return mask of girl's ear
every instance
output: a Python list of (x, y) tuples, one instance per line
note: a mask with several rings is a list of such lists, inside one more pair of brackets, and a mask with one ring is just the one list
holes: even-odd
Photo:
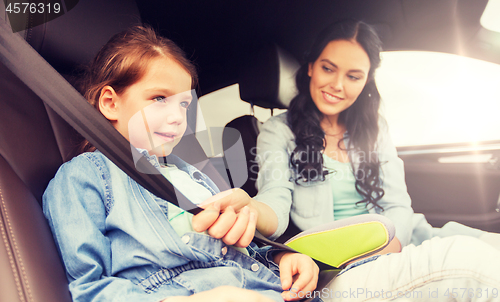
[(111, 86), (105, 86), (101, 91), (99, 99), (99, 110), (108, 120), (112, 122), (118, 120), (118, 107), (117, 105), (119, 97)]
[(313, 63), (309, 63), (308, 66), (308, 76), (311, 77), (312, 75), (312, 71)]

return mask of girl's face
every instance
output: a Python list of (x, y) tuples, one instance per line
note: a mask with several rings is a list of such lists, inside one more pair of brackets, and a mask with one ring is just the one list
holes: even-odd
[(310, 91), (312, 99), (319, 110), (327, 119), (337, 121), (338, 114), (348, 108), (354, 103), (366, 84), (370, 66), (369, 57), (363, 48), (355, 41), (339, 40), (329, 42), (315, 62), (309, 64), (308, 73), (310, 77)]
[(129, 87), (120, 96), (116, 95), (114, 118), (109, 118), (114, 126), (123, 136), (127, 138), (134, 147), (148, 150), (151, 155), (156, 155), (160, 157), (169, 155), (180, 140), (186, 130), (187, 124), (186, 117), (187, 109), (192, 100), (191, 87), (191, 76), (174, 60), (167, 58), (160, 58), (151, 62), (145, 74), (140, 80)]

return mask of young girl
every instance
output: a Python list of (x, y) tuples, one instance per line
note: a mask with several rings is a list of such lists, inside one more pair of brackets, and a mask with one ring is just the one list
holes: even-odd
[[(210, 296), (220, 301), (292, 300), (291, 293), (282, 288), (309, 291), (316, 287), (318, 268), (308, 256), (251, 247), (237, 249), (225, 242), (235, 243), (240, 247), (247, 247), (254, 234), (257, 216), (247, 208), (223, 207), (220, 202), (213, 202), (196, 217), (197, 230), (219, 233), (218, 240), (203, 232), (196, 232), (191, 222), (192, 215), (153, 195), (140, 186), (98, 151), (84, 153), (61, 166), (55, 177), (50, 183), (43, 197), (43, 207), (66, 269), (73, 301), (173, 301), (181, 296), (191, 296), (187, 300), (204, 301)], [(188, 197), (200, 202), (218, 192), (213, 182), (190, 165), (170, 154), (186, 130), (186, 115), (197, 80), (195, 68), (174, 43), (157, 35), (150, 28), (136, 27), (114, 36), (100, 51), (91, 64), (85, 80), (85, 95), (89, 102), (163, 174)], [(221, 293), (219, 286), (231, 286), (223, 288), (236, 296)], [(193, 174), (203, 175), (194, 180)]]
[[(299, 93), (292, 101), (287, 113), (271, 118), (262, 128), (257, 144), (257, 157), (260, 167), (257, 183), (259, 192), (255, 199), (264, 202), (273, 208), (278, 217), (278, 226), (271, 238), (275, 238), (283, 233), (288, 224), (289, 215), (295, 224), (302, 230), (331, 221), (370, 212), (381, 214), (391, 219), (396, 228), (396, 236), (403, 246), (413, 243), (417, 245), (426, 240), (436, 236), (443, 237), (456, 234), (469, 235), (475, 237), (492, 235), (454, 222), (449, 223), (442, 228), (432, 228), (421, 214), (414, 214), (406, 188), (403, 165), (389, 136), (386, 123), (379, 115), (380, 96), (374, 80), (374, 73), (380, 63), (381, 42), (373, 29), (363, 22), (345, 21), (328, 26), (316, 40), (304, 63), (297, 73), (296, 82)], [(286, 175), (279, 179), (275, 175)]]

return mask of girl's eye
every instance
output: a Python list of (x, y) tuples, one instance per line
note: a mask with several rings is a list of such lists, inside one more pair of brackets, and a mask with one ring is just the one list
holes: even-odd
[(354, 75), (350, 75), (348, 76), (349, 78), (350, 79), (354, 81), (360, 80), (360, 77), (352, 76)]
[(188, 108), (190, 104), (190, 102), (186, 101), (184, 101), (180, 103), (180, 106), (184, 108)]
[(154, 97), (153, 100), (159, 102), (164, 102), (166, 101), (166, 97), (162, 96), (156, 96), (158, 97)]

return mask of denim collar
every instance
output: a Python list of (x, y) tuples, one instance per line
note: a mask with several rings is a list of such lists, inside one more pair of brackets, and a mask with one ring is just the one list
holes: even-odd
[[(191, 170), (199, 171), (196, 168), (188, 164), (183, 160), (177, 156), (172, 154), (171, 154), (165, 157), (165, 163), (166, 163), (175, 165), (178, 169), (188, 173), (192, 176), (192, 174), (195, 172)], [(154, 155), (150, 155), (148, 151), (146, 149), (136, 148), (140, 154), (146, 158), (156, 169), (160, 169), (161, 167), (160, 161), (162, 164), (164, 160), (159, 160), (157, 156), (153, 154)]]

